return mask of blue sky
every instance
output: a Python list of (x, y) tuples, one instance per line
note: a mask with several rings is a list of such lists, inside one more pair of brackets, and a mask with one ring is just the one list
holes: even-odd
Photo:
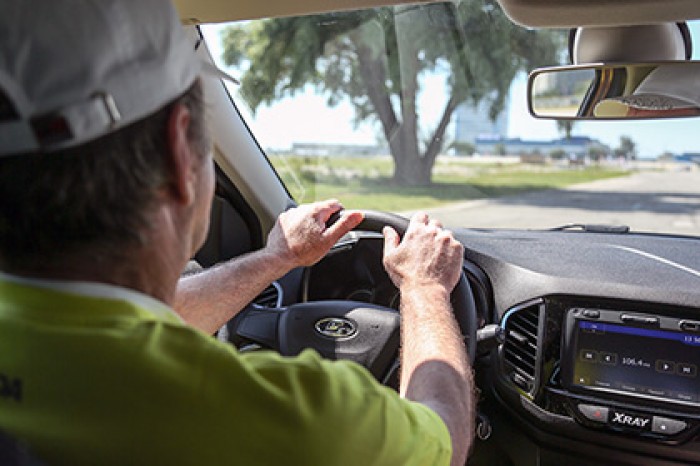
[[(378, 129), (376, 125), (365, 123), (356, 128), (352, 122), (354, 112), (350, 103), (342, 102), (334, 108), (327, 108), (325, 97), (310, 89), (292, 98), (284, 98), (269, 107), (260, 107), (254, 117), (237, 99), (241, 111), (264, 148), (287, 149), (295, 142), (310, 143), (374, 144), (378, 138)], [(603, 121), (593, 122), (578, 122), (574, 128), (573, 134), (593, 137), (613, 147), (617, 146), (621, 135), (630, 136), (636, 143), (640, 157), (655, 157), (664, 152), (700, 152), (700, 140), (696, 135), (700, 133), (700, 118), (657, 120), (626, 122)], [(533, 119), (527, 112), (526, 95), (527, 75), (523, 73), (514, 80), (511, 91), (508, 137), (519, 137), (525, 139), (548, 139), (560, 137), (554, 121)], [(423, 91), (418, 104), (421, 121), (431, 128), (437, 120), (446, 98), (442, 90), (445, 77), (440, 75), (423, 78)], [(213, 56), (218, 61), (222, 53), (219, 35), (223, 25), (205, 26), (204, 33)], [(692, 59), (700, 59), (700, 23), (690, 23), (691, 34), (698, 38)], [(230, 87), (235, 99), (236, 87)]]

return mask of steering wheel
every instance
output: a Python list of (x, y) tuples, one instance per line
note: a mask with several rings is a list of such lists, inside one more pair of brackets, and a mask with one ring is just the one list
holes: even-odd
[[(312, 348), (324, 357), (331, 359), (345, 359), (352, 360), (364, 366), (380, 381), (385, 381), (396, 366), (400, 340), (400, 319), (398, 311), (387, 307), (362, 302), (331, 300), (295, 304), (282, 308), (265, 308), (250, 306), (242, 311), (227, 324), (230, 340), (246, 340), (278, 351), (283, 355), (295, 355), (307, 348)], [(457, 322), (464, 337), (469, 359), (473, 363), (476, 352), (477, 315), (474, 299), (464, 271), (451, 295), (451, 302)], [(364, 220), (354, 229), (360, 231), (381, 232), (384, 226), (391, 226), (402, 237), (410, 222), (404, 217), (379, 211), (364, 211)]]

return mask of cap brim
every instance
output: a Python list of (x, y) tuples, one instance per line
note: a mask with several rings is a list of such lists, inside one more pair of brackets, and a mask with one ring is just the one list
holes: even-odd
[(616, 99), (607, 99), (599, 102), (594, 108), (593, 113), (595, 117), (602, 118), (610, 118), (623, 117), (627, 115), (630, 107), (626, 104)]
[(627, 116), (631, 109), (660, 112), (685, 109), (698, 108), (698, 106), (691, 102), (673, 97), (657, 94), (637, 94), (624, 97), (603, 100), (596, 105), (594, 109), (594, 115), (597, 117), (606, 117), (610, 118)]

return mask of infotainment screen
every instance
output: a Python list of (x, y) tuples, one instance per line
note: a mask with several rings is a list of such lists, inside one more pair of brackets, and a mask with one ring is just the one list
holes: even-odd
[(569, 351), (569, 357), (573, 365), (570, 382), (574, 387), (617, 393), (700, 407), (700, 379), (698, 375), (700, 364), (700, 334), (659, 328), (643, 328), (623, 324), (576, 319), (572, 319), (573, 327), (573, 344)]

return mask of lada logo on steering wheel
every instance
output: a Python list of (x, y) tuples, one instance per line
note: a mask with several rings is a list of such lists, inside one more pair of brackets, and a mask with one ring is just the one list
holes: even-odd
[(315, 324), (315, 330), (324, 336), (336, 339), (344, 339), (353, 337), (357, 332), (357, 327), (353, 322), (347, 319), (338, 317), (331, 317), (318, 320)]

